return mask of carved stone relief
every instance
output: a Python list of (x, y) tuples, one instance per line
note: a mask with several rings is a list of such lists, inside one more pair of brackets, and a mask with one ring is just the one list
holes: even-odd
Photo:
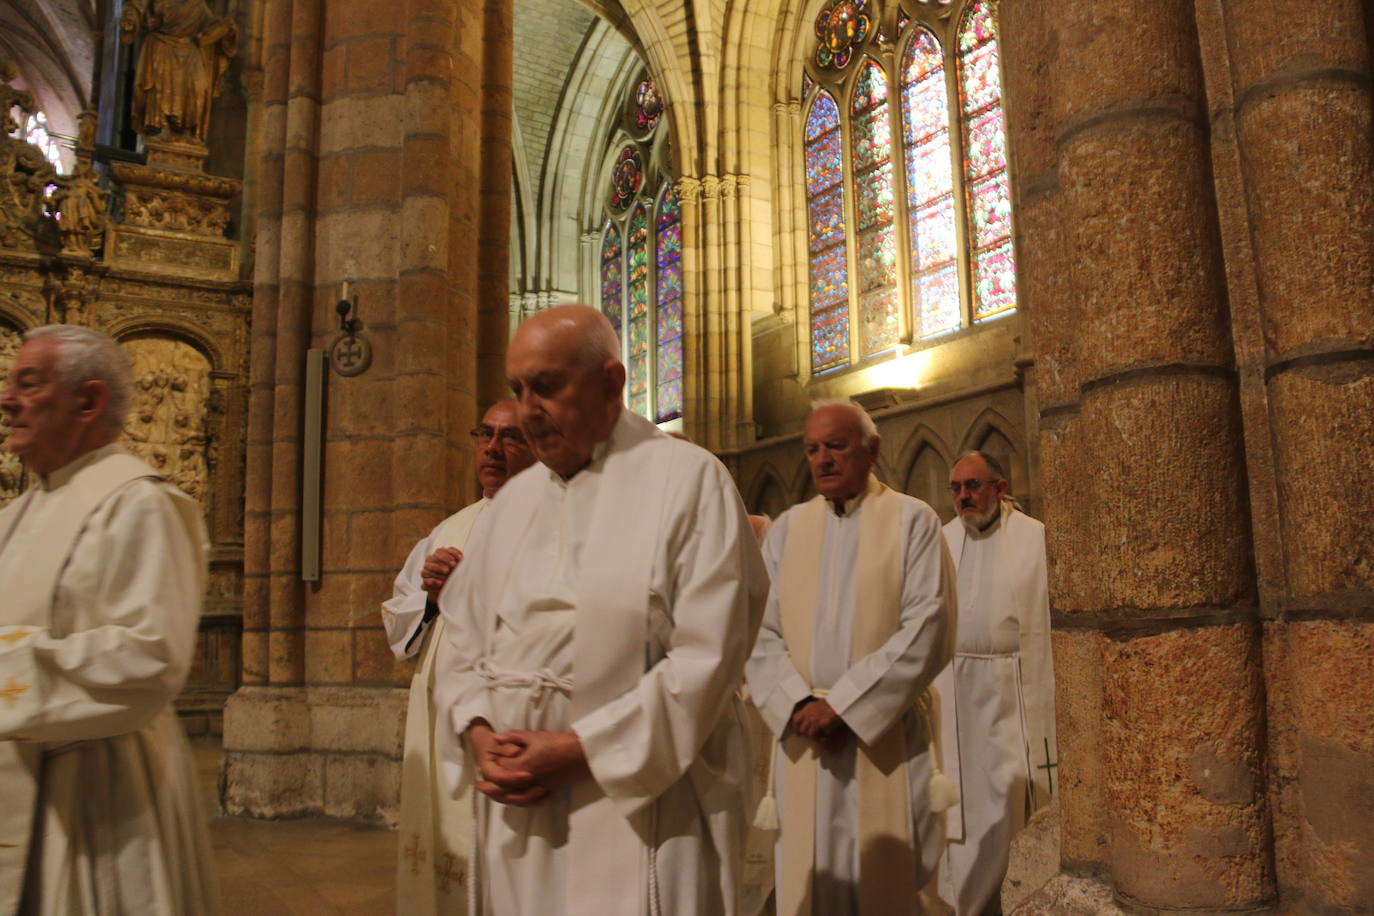
[(205, 504), (209, 480), (209, 407), (211, 384), (209, 360), (186, 341), (148, 333), (121, 342), (132, 361), (135, 386), (134, 399), (125, 431), (128, 447), (190, 496)]
[[(25, 485), (25, 471), (19, 458), (8, 451), (5, 447), (10, 431), (10, 422), (8, 416), (0, 412), (0, 506), (6, 505), (23, 492)], [(7, 378), (10, 366), (22, 342), (20, 331), (8, 325), (0, 324), (0, 378)]]

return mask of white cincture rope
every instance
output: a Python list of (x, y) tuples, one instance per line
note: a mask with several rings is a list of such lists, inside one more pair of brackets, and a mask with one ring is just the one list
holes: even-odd
[(571, 678), (559, 676), (546, 667), (532, 673), (504, 671), (492, 667), (485, 657), (477, 662), (474, 671), (490, 685), (499, 687), (538, 690), (539, 694), (535, 701), (536, 705), (541, 704), (547, 696), (549, 691), (558, 691), (570, 697), (573, 689), (573, 682)]

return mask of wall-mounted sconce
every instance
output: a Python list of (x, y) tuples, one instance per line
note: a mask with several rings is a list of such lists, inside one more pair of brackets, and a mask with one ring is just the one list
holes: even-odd
[(372, 351), (370, 343), (361, 333), (362, 323), (358, 317), (356, 298), (349, 298), (350, 281), (344, 281), (340, 298), (336, 305), (339, 322), (340, 334), (331, 345), (328, 351), (329, 363), (338, 374), (347, 377), (358, 376), (370, 366)]

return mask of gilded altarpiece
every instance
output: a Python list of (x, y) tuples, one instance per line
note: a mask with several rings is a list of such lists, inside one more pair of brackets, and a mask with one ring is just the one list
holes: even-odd
[[(20, 138), (0, 135), (0, 184), (28, 195), (17, 206), (0, 209), (0, 371), (7, 372), (24, 330), (53, 322), (82, 325), (105, 331), (121, 343), (132, 362), (136, 393), (124, 435), (125, 445), (203, 505), (211, 542), (210, 573), (196, 660), (178, 704), (189, 733), (218, 732), (224, 703), (239, 683), (242, 621), (243, 506), (248, 327), (251, 289), (239, 270), (241, 243), (226, 236), (230, 199), (239, 193), (239, 182), (205, 175), (196, 161), (174, 163), (154, 149), (150, 164), (118, 163), (99, 188), (91, 148), (77, 147), (77, 166), (70, 175), (35, 171), (38, 160)], [(0, 419), (0, 506), (20, 495), (27, 483), (23, 466), (2, 447), (9, 423)], [(122, 238), (141, 233), (157, 241), (156, 251), (136, 259), (115, 256)], [(32, 101), (11, 89), (0, 69), (0, 91), (22, 111)], [(104, 204), (106, 194), (115, 196), (114, 217)]]

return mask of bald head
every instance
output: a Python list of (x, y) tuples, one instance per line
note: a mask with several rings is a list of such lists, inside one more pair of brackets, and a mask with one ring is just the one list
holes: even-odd
[(567, 478), (587, 465), (596, 444), (608, 438), (620, 414), (625, 369), (619, 358), (619, 340), (606, 318), (595, 309), (582, 305), (557, 307), (533, 316), (519, 326), (505, 358), (507, 377), (519, 409), (519, 421), (536, 459)]

